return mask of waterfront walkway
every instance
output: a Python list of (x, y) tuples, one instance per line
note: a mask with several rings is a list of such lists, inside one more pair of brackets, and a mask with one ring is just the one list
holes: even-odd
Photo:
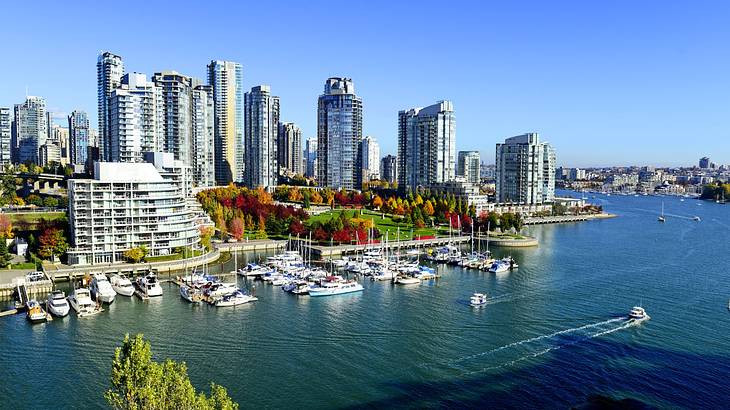
[(428, 247), (441, 246), (449, 244), (459, 244), (469, 242), (470, 236), (455, 236), (457, 237), (432, 238), (428, 239), (402, 241), (398, 242), (379, 243), (358, 245), (348, 244), (331, 246), (311, 245), (304, 245), (310, 247), (313, 254), (321, 258), (326, 257), (340, 256), (347, 254), (352, 254), (365, 251), (367, 249), (375, 248), (396, 249), (401, 248), (405, 249), (423, 247)]
[(615, 217), (616, 215), (604, 213), (600, 214), (572, 215), (558, 216), (536, 217), (531, 217), (525, 218), (524, 223), (526, 225), (548, 224), (557, 223), (567, 223), (578, 222), (596, 219), (603, 219)]

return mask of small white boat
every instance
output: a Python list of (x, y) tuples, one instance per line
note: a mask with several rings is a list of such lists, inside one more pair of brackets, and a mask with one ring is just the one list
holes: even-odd
[(60, 317), (65, 317), (70, 312), (70, 307), (65, 295), (63, 291), (57, 290), (49, 294), (46, 303), (46, 308), (48, 312), (55, 316)]
[(191, 303), (198, 303), (202, 302), (203, 298), (203, 294), (201, 290), (196, 287), (183, 284), (180, 287), (179, 291), (182, 298)]
[(139, 290), (140, 297), (145, 298), (154, 297), (158, 297), (163, 295), (163, 290), (159, 283), (156, 275), (150, 272), (150, 273), (137, 279), (136, 284), (138, 292)]
[(70, 305), (77, 313), (78, 317), (92, 316), (104, 310), (91, 299), (90, 291), (85, 288), (76, 288), (68, 298)]
[(259, 300), (257, 298), (251, 295), (248, 295), (239, 290), (227, 295), (225, 295), (214, 303), (216, 307), (226, 307), (235, 306)]
[(695, 216), (694, 215), (693, 220), (698, 222), (702, 220), (701, 219), (699, 216)]
[(642, 321), (650, 319), (644, 308), (640, 307), (633, 307), (629, 313), (629, 319), (635, 322), (642, 322)]
[(309, 288), (309, 295), (313, 297), (329, 296), (350, 293), (363, 291), (363, 286), (355, 281), (344, 281), (341, 277), (331, 276), (321, 282), (320, 286), (314, 286)]
[(658, 216), (658, 221), (663, 223), (664, 221), (665, 223), (664, 210), (664, 202), (662, 202), (661, 213), (659, 217)]
[(235, 292), (239, 290), (237, 284), (233, 283), (213, 283), (203, 291), (204, 295), (212, 299), (216, 299)]
[(114, 302), (116, 295), (116, 293), (112, 287), (106, 276), (100, 273), (96, 273), (93, 277), (89, 286), (91, 294), (93, 300), (102, 301), (100, 302), (110, 304)]
[(407, 276), (398, 276), (395, 281), (395, 283), (403, 285), (407, 285), (418, 284), (422, 281), (419, 278)]
[(238, 269), (238, 275), (249, 277), (263, 276), (267, 273), (273, 272), (273, 269), (269, 268), (270, 267), (261, 266), (255, 263), (248, 263), (245, 268)]
[(487, 295), (482, 293), (475, 293), (471, 296), (470, 301), (470, 305), (474, 307), (486, 305), (487, 301)]
[(134, 292), (134, 287), (131, 281), (123, 274), (112, 274), (110, 278), (110, 283), (112, 288), (116, 293), (120, 295), (129, 297), (133, 296)]
[(503, 273), (509, 271), (510, 267), (509, 263), (503, 260), (497, 260), (489, 267), (488, 271), (492, 273)]
[(40, 303), (35, 300), (29, 300), (26, 304), (26, 316), (28, 320), (32, 323), (36, 323), (45, 322), (47, 319), (47, 313), (43, 309), (40, 304)]

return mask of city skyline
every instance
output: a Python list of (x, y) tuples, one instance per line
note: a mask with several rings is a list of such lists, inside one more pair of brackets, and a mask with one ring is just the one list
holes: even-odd
[[(300, 125), (305, 139), (316, 135), (316, 116), (312, 107), (321, 89), (321, 79), (336, 76), (353, 78), (363, 99), (363, 134), (378, 138), (383, 155), (397, 153), (397, 110), (425, 101), (452, 100), (459, 114), (459, 150), (479, 150), (484, 162), (494, 162), (493, 143), (522, 132), (538, 132), (561, 149), (560, 165), (581, 167), (642, 164), (679, 166), (695, 162), (689, 159), (709, 155), (721, 163), (730, 163), (730, 149), (722, 144), (729, 134), (724, 120), (728, 115), (724, 96), (730, 88), (722, 79), (720, 57), (711, 52), (714, 46), (727, 41), (727, 35), (716, 30), (711, 22), (729, 7), (720, 3), (669, 8), (653, 4), (632, 5), (632, 13), (619, 14), (621, 7), (575, 4), (575, 13), (592, 11), (584, 22), (537, 4), (517, 10), (509, 6), (471, 7), (469, 13), (444, 12), (451, 38), (441, 38), (427, 30), (428, 23), (437, 23), (435, 11), (420, 11), (423, 25), (413, 32), (436, 45), (454, 43), (453, 48), (441, 49), (442, 63), (415, 67), (393, 40), (414, 25), (394, 29), (388, 22), (406, 9), (406, 5), (382, 5), (383, 12), (374, 28), (364, 24), (356, 38), (330, 39), (337, 47), (346, 44), (353, 59), (321, 59), (318, 49), (322, 34), (304, 33), (295, 39), (286, 35), (307, 23), (318, 7), (293, 6), (281, 18), (292, 25), (265, 45), (252, 44), (244, 50), (220, 34), (245, 33), (256, 28), (258, 21), (245, 29), (237, 28), (230, 16), (222, 17), (220, 33), (191, 35), (175, 31), (187, 45), (159, 52), (154, 46), (140, 47), (144, 38), (154, 39), (176, 29), (168, 22), (143, 18), (130, 22), (130, 30), (102, 30), (99, 16), (105, 8), (79, 10), (80, 17), (90, 24), (82, 31), (99, 33), (90, 37), (77, 30), (56, 30), (51, 42), (45, 29), (30, 34), (21, 42), (8, 44), (7, 56), (24, 55), (25, 64), (0, 66), (0, 76), (15, 79), (0, 89), (0, 106), (19, 104), (26, 93), (44, 97), (59, 124), (73, 109), (87, 111), (92, 127), (96, 127), (94, 60), (102, 49), (124, 56), (125, 66), (149, 75), (167, 69), (206, 79), (205, 63), (218, 59), (240, 62), (245, 70), (243, 89), (269, 83), (286, 104), (281, 117)], [(280, 55), (282, 50), (298, 61), (297, 70), (261, 63), (271, 54)], [(348, 17), (356, 21), (374, 16), (352, 4)], [(518, 13), (523, 24), (519, 34), (509, 30), (501, 20), (513, 22)], [(10, 18), (0, 31), (7, 36), (16, 31), (16, 19)], [(10, 4), (6, 12), (11, 16), (25, 12), (23, 5)], [(64, 60), (50, 73), (45, 62), (55, 57)], [(476, 49), (492, 56), (468, 60)], [(253, 4), (254, 11), (268, 15), (272, 12)], [(594, 150), (596, 141), (610, 141), (600, 150)], [(545, 16), (553, 17), (549, 28), (540, 20)], [(674, 65), (659, 65), (670, 58)], [(519, 60), (532, 57), (530, 65)], [(58, 44), (74, 44), (70, 50)], [(51, 13), (61, 6), (49, 5)], [(38, 26), (52, 28), (57, 22)]]

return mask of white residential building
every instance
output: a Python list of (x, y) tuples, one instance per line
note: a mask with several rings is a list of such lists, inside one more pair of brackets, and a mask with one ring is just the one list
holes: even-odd
[(538, 133), (528, 133), (506, 139), (504, 143), (496, 144), (496, 198), (498, 203), (513, 203), (531, 205), (537, 205), (554, 202), (555, 192), (555, 152), (550, 144), (541, 142)]
[(193, 89), (192, 96), (192, 101), (193, 105), (192, 114), (193, 121), (192, 140), (193, 151), (192, 156), (192, 162), (193, 184), (199, 187), (211, 187), (215, 185), (215, 156), (214, 133), (214, 107), (212, 87), (207, 85), (198, 85)]
[(105, 264), (124, 261), (124, 252), (132, 248), (145, 247), (149, 256), (171, 255), (178, 247), (196, 247), (200, 241), (196, 215), (186, 204), (186, 179), (181, 171), (183, 164), (163, 155), (157, 158), (157, 165), (150, 163), (120, 163), (98, 162), (94, 164), (94, 179), (72, 179), (68, 181), (69, 205), (69, 227), (72, 246), (68, 253), (69, 263), (75, 265)]
[(252, 87), (251, 92), (245, 93), (245, 164), (246, 164), (244, 181), (247, 186), (253, 188), (261, 186), (267, 188), (277, 186), (278, 170), (277, 140), (279, 120), (279, 98), (271, 95), (270, 87), (266, 85)]
[(12, 135), (12, 114), (10, 108), (4, 107), (0, 107), (0, 166), (3, 167), (12, 163), (11, 155), (12, 155), (11, 145)]
[(217, 184), (225, 185), (231, 182), (242, 183), (245, 169), (244, 156), (244, 125), (243, 114), (244, 108), (243, 69), (241, 65), (235, 62), (213, 60), (208, 66), (208, 84), (213, 87), (213, 92), (215, 116), (215, 172)]
[(302, 133), (300, 127), (291, 122), (279, 122), (277, 142), (278, 150), (278, 160), (279, 172), (284, 175), (303, 175), (302, 146)]
[(376, 139), (371, 136), (365, 136), (362, 141), (362, 159), (363, 181), (375, 180), (380, 179), (380, 148)]
[(12, 146), (15, 153), (13, 162), (20, 163), (31, 162), (37, 164), (39, 163), (39, 148), (44, 145), (48, 136), (48, 118), (46, 114), (46, 103), (44, 98), (33, 96), (28, 96), (23, 104), (16, 104), (14, 112), (13, 135), (13, 139)]
[(481, 164), (479, 151), (459, 151), (458, 158), (457, 175), (464, 177), (467, 183), (476, 185), (480, 183), (480, 166)]

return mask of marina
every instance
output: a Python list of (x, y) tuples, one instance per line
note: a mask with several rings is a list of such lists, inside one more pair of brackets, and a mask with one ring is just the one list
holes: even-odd
[[(655, 223), (661, 204), (659, 198), (610, 197), (603, 205), (620, 217), (577, 224), (533, 226), (526, 232), (540, 240), (542, 246), (522, 249), (488, 249), (496, 261), (512, 256), (520, 267), (499, 274), (448, 262), (427, 261), (425, 248), (408, 256), (420, 261), (404, 275), (438, 275), (414, 285), (398, 285), (389, 280), (369, 280), (374, 275), (392, 272), (387, 266), (368, 275), (346, 271), (347, 261), (339, 267), (311, 262), (328, 277), (335, 270), (345, 280), (357, 280), (363, 291), (325, 297), (312, 297), (287, 291), (263, 280), (269, 258), (281, 252), (241, 253), (222, 264), (211, 264), (206, 272), (255, 296), (257, 301), (224, 308), (208, 303), (191, 303), (181, 297), (178, 277), (204, 275), (202, 270), (158, 276), (163, 296), (143, 299), (118, 295), (113, 303), (102, 305), (102, 311), (80, 319), (73, 309), (67, 316), (31, 325), (23, 313), (0, 318), (0, 357), (8, 378), (0, 382), (0, 395), (34, 389), (23, 375), (40, 373), (60, 382), (47, 388), (43, 395), (24, 394), (28, 407), (71, 406), (79, 400), (101, 407), (113, 349), (127, 332), (144, 332), (161, 356), (186, 361), (193, 383), (202, 388), (210, 379), (226, 383), (229, 393), (237, 400), (261, 407), (286, 407), (294, 394), (298, 403), (318, 403), (317, 407), (425, 405), (455, 401), (478, 406), (488, 397), (494, 407), (564, 407), (582, 404), (591, 393), (634, 398), (657, 407), (723, 407), (722, 377), (730, 372), (723, 335), (729, 334), (727, 267), (711, 254), (730, 251), (726, 242), (710, 240), (730, 233), (721, 205), (665, 200), (666, 224)], [(672, 269), (688, 258), (706, 261), (703, 269), (688, 276)], [(460, 247), (467, 264), (487, 252), (466, 244)], [(651, 319), (638, 322), (629, 316), (633, 306), (642, 307)], [(571, 386), (566, 396), (552, 396), (551, 382)], [(347, 256), (354, 269), (364, 270), (361, 253)], [(475, 292), (487, 295), (479, 307), (470, 306)], [(310, 285), (306, 279), (291, 280), (292, 290)], [(670, 216), (699, 214), (702, 223)], [(73, 283), (57, 283), (57, 288), (71, 295)], [(689, 399), (674, 385), (694, 390), (696, 397)], [(645, 252), (660, 237), (667, 246)], [(260, 267), (260, 280), (244, 275)], [(383, 254), (372, 249), (368, 257), (383, 260)], [(287, 395), (278, 394), (281, 385), (290, 386)], [(216, 367), (210, 367), (210, 355), (216, 355)], [(79, 370), (71, 378), (68, 365)], [(51, 356), (60, 365), (48, 367)], [(632, 260), (632, 267), (623, 266), (622, 260)]]

